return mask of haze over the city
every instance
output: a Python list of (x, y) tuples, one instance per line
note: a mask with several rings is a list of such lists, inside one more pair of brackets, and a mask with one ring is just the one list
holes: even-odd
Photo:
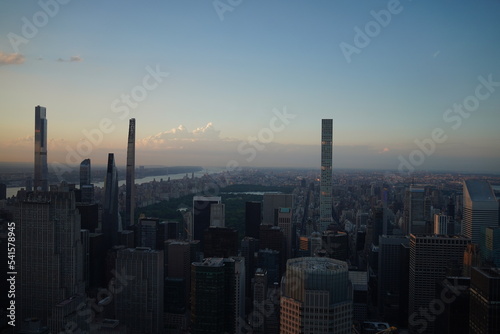
[(232, 161), (242, 166), (320, 167), (321, 118), (334, 119), (334, 168), (362, 168), (399, 169), (403, 160), (412, 169), (500, 172), (500, 42), (500, 2), (348, 1), (185, 1), (58, 1), (2, 2), (0, 6), (0, 162), (33, 162), (34, 109), (37, 104), (47, 108), (48, 132), (48, 161), (74, 166), (87, 157), (95, 164), (105, 164), (108, 152), (115, 152), (117, 165), (124, 165), (129, 117), (137, 120), (136, 165), (180, 165), (225, 166)]

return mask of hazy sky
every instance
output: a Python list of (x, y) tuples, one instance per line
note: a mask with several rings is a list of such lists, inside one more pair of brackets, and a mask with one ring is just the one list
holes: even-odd
[(65, 166), (90, 157), (95, 164), (105, 163), (108, 152), (116, 152), (117, 165), (124, 165), (129, 117), (137, 120), (137, 164), (223, 166), (228, 163), (249, 166), (320, 167), (321, 118), (334, 118), (334, 168), (378, 168), (397, 169), (405, 160), (403, 168), (469, 170), (500, 172), (500, 1), (355, 1), (341, 0), (307, 1), (237, 0), (115, 1), (41, 0), (41, 1), (0, 1), (0, 161), (33, 161), (34, 107), (39, 104), (47, 108), (49, 147), (48, 160)]

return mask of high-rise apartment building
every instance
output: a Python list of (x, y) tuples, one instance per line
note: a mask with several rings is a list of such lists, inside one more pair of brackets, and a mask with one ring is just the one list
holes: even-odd
[(321, 167), (320, 190), (320, 222), (319, 231), (321, 232), (327, 229), (328, 225), (332, 223), (332, 173), (333, 149), (333, 119), (322, 119), (321, 142)]
[(134, 225), (135, 203), (136, 199), (135, 198), (135, 136), (136, 124), (135, 117), (129, 120), (128, 142), (127, 151), (126, 179), (126, 202), (125, 227)]
[(14, 222), (16, 222), (16, 248), (18, 252), (16, 259), (18, 271), (16, 286), (16, 304), (18, 308), (18, 319), (37, 318), (46, 324), (50, 324), (51, 330), (55, 333), (61, 324), (53, 319), (55, 307), (60, 303), (75, 295), (83, 295), (85, 288), (85, 283), (83, 279), (83, 248), (80, 230), (80, 216), (75, 204), (75, 195), (73, 191), (67, 192), (37, 192), (27, 193), (24, 198), (19, 198), (14, 209)]
[(450, 269), (459, 269), (463, 262), (463, 256), (464, 252), (471, 239), (461, 236), (423, 235), (418, 235), (410, 234), (409, 291), (409, 325), (411, 333), (433, 333), (435, 324), (431, 321), (426, 320), (424, 316), (421, 312), (422, 309), (428, 309), (430, 303), (435, 297), (436, 280), (443, 280)]
[(140, 334), (144, 333), (159, 334), (164, 333), (163, 327), (164, 285), (164, 255), (163, 251), (156, 251), (145, 247), (139, 248), (130, 248), (122, 249), (117, 252), (116, 265), (116, 270), (118, 279), (115, 280), (116, 290), (121, 292), (114, 294), (115, 301), (115, 310), (117, 319), (122, 323), (126, 324), (131, 334), (135, 333)]
[(35, 141), (34, 164), (34, 177), (33, 182), (34, 190), (48, 191), (48, 177), (47, 154), (47, 129), (46, 108), (39, 105), (35, 107)]
[(350, 334), (352, 330), (352, 287), (349, 276), (347, 263), (333, 259), (316, 257), (306, 257), (288, 260), (287, 264), (283, 291), (280, 303), (281, 308), (280, 325), (280, 333), (285, 334), (300, 334), (331, 333)]
[(462, 234), (472, 240), (472, 243), (480, 244), (481, 228), (492, 226), (498, 226), (499, 205), (491, 186), (486, 180), (474, 180), (465, 180), (463, 186), (463, 209)]
[(102, 217), (102, 232), (104, 235), (106, 250), (118, 244), (118, 234), (121, 229), (121, 226), (119, 226), (120, 220), (118, 208), (118, 176), (113, 153), (108, 153), (108, 159), (107, 170), (104, 183), (104, 193)]

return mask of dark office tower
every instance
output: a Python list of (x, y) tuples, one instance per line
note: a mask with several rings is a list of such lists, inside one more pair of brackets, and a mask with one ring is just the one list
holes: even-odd
[(33, 185), (35, 190), (48, 191), (48, 177), (47, 154), (47, 130), (46, 107), (36, 106), (35, 109), (35, 143), (34, 166), (34, 183)]
[(471, 277), (470, 300), (470, 310), (469, 333), (489, 334), (500, 333), (500, 270), (497, 268), (472, 268)]
[(428, 310), (430, 304), (433, 300), (435, 296), (435, 292), (436, 280), (443, 280), (446, 276), (448, 270), (460, 268), (463, 261), (463, 257), (464, 251), (471, 240), (465, 237), (457, 236), (415, 235), (411, 233), (410, 239), (409, 290), (409, 323), (410, 333), (434, 333), (434, 322), (427, 319), (421, 310)]
[(292, 254), (293, 245), (293, 229), (292, 212), (290, 208), (279, 208), (278, 213), (278, 227), (280, 227), (283, 233), (285, 240), (285, 261), (293, 257)]
[(246, 295), (248, 298), (246, 310), (251, 310), (251, 280), (257, 268), (257, 258), (256, 254), (259, 248), (259, 240), (251, 237), (246, 236), (242, 239), (241, 244), (241, 256), (245, 258), (246, 286)]
[(204, 242), (203, 241), (204, 231), (209, 228), (210, 224), (211, 210), (211, 204), (217, 204), (221, 203), (221, 197), (217, 197), (193, 196), (193, 212), (192, 229), (189, 229), (189, 231), (193, 236), (193, 240), (200, 240), (200, 244), (203, 250)]
[(138, 247), (148, 247), (155, 250), (164, 250), (165, 234), (165, 223), (160, 221), (158, 218), (140, 218), (138, 223), (136, 227), (136, 232), (137, 240), (136, 242)]
[(469, 291), (470, 285), (470, 277), (463, 277), (451, 276), (445, 278), (445, 280), (436, 282), (435, 299), (443, 302), (442, 306), (437, 306), (440, 308), (438, 314), (436, 314), (435, 327), (435, 333), (444, 334), (469, 334), (469, 316), (470, 312), (469, 308), (470, 302), (470, 295)]
[(482, 227), (494, 226), (498, 226), (498, 203), (494, 193), (489, 183), (483, 180), (465, 180), (463, 186), (463, 209), (462, 234), (472, 240), (472, 243), (480, 244), (480, 235)]
[(285, 255), (286, 257), (286, 243), (285, 238), (282, 231), (278, 226), (264, 225), (260, 225), (259, 234), (260, 235), (259, 244), (260, 249), (268, 249), (275, 250), (279, 252), (280, 265), (280, 271), (278, 275), (280, 277), (284, 273), (286, 262)]
[(83, 278), (83, 253), (80, 230), (80, 216), (76, 208), (74, 192), (33, 192), (27, 194), (25, 198), (16, 203), (14, 210), (14, 222), (16, 222), (16, 247), (17, 251), (16, 258), (18, 273), (16, 285), (16, 308), (18, 319), (37, 318), (49, 325), (52, 332), (57, 333), (60, 325), (55, 318), (55, 306), (75, 295), (84, 293), (85, 285)]
[(108, 283), (105, 279), (105, 261), (104, 255), (106, 254), (106, 250), (104, 246), (104, 235), (100, 233), (90, 233), (89, 236), (89, 286), (92, 291), (97, 291), (97, 288), (102, 287), (107, 287)]
[(102, 219), (102, 229), (105, 239), (105, 246), (107, 250), (118, 244), (119, 219), (118, 204), (118, 177), (114, 159), (114, 153), (109, 153), (108, 157), (107, 172), (105, 177), (103, 206)]
[(2, 200), (6, 199), (6, 188), (7, 190), (6, 184), (2, 183), (0, 183), (0, 200)]
[(135, 201), (135, 133), (136, 125), (135, 118), (131, 118), (129, 122), (128, 142), (127, 151), (126, 179), (126, 204), (125, 223), (125, 227), (129, 226), (134, 225)]
[(320, 190), (320, 218), (319, 231), (321, 232), (327, 229), (327, 228), (332, 222), (332, 175), (333, 141), (333, 119), (322, 119), (321, 142), (321, 167)]
[(262, 213), (261, 214), (262, 206), (262, 202), (253, 201), (251, 202), (245, 202), (245, 236), (251, 237), (257, 239), (259, 238), (259, 226), (261, 223), (262, 217), (261, 219)]
[(253, 289), (253, 312), (250, 317), (250, 322), (254, 333), (265, 333), (265, 314), (266, 307), (265, 303), (267, 298), (267, 290), (268, 285), (267, 272), (266, 270), (261, 268), (257, 268), (254, 276)]
[(377, 298), (378, 306), (378, 312), (383, 318), (392, 323), (397, 323), (401, 315), (399, 314), (402, 307), (400, 304), (400, 296), (403, 290), (401, 286), (402, 279), (401, 275), (403, 263), (401, 263), (402, 252), (403, 248), (402, 245), (409, 245), (409, 238), (404, 236), (384, 236), (379, 237), (378, 280), (378, 294)]
[(425, 189), (422, 187), (417, 187), (412, 185), (406, 193), (405, 202), (404, 232), (407, 234), (417, 234), (426, 233), (425, 200)]
[(349, 245), (348, 240), (349, 238), (346, 232), (339, 231), (337, 232), (327, 230), (323, 232), (322, 237), (322, 246), (326, 253), (328, 257), (339, 260), (343, 261), (347, 261), (349, 257)]
[(86, 159), (81, 162), (80, 167), (80, 186), (91, 184), (91, 161), (90, 159)]
[(163, 328), (164, 282), (163, 251), (157, 251), (146, 248), (129, 248), (118, 251), (116, 262), (116, 270), (119, 275), (119, 279), (116, 279), (116, 289), (121, 293), (115, 293), (114, 297), (116, 300), (115, 306), (117, 319), (122, 323), (126, 324), (131, 333), (144, 333), (159, 334), (164, 333)]
[(203, 249), (205, 257), (220, 257), (227, 258), (231, 256), (237, 256), (238, 250), (238, 231), (234, 229), (230, 228), (218, 227), (209, 227), (204, 233), (204, 249)]
[(278, 212), (279, 208), (290, 208), (293, 212), (293, 201), (294, 199), (293, 194), (273, 194), (267, 193), (263, 195), (263, 219), (262, 224), (276, 226), (277, 224)]
[(226, 332), (231, 333), (233, 330), (228, 330), (230, 326), (227, 318), (229, 313), (230, 305), (227, 305), (227, 298), (230, 298), (226, 292), (228, 281), (228, 276), (226, 272), (226, 266), (223, 258), (206, 258), (201, 262), (194, 262), (191, 266), (191, 331), (192, 334), (218, 334)]
[(81, 203), (77, 203), (77, 209), (79, 210), (81, 217), (81, 229), (88, 229), (90, 233), (95, 231), (99, 226), (99, 206), (97, 203), (93, 204)]
[(488, 227), (484, 227), (481, 235), (480, 252), (483, 262), (489, 266), (500, 268), (500, 226), (490, 226)]
[(281, 255), (279, 251), (269, 249), (265, 248), (258, 251), (258, 256), (257, 267), (267, 270), (268, 276), (267, 274), (269, 286), (277, 282), (279, 283), (281, 280)]
[(86, 159), (81, 162), (80, 167), (80, 182), (81, 202), (86, 203), (94, 203), (94, 187), (91, 181), (91, 163), (90, 159)]

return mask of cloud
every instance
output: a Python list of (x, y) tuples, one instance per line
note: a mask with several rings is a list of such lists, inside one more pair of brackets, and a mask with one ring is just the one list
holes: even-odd
[(435, 58), (442, 52), (439, 50), (437, 51), (433, 54), (433, 58)]
[(378, 153), (383, 153), (391, 151), (389, 149), (389, 148), (386, 147), (382, 149), (383, 150)]
[(79, 62), (83, 61), (83, 58), (79, 56), (72, 56), (67, 60), (60, 57), (55, 61), (59, 62)]
[(8, 54), (1, 51), (0, 52), (0, 65), (13, 65), (11, 64), (18, 65), (24, 63), (25, 59), (23, 55), (18, 53), (14, 53)]
[(140, 146), (153, 149), (160, 149), (175, 148), (182, 149), (184, 144), (187, 142), (212, 141), (217, 140), (223, 140), (220, 136), (220, 130), (216, 130), (212, 123), (210, 122), (203, 127), (199, 127), (192, 131), (189, 131), (184, 125), (180, 125), (176, 128), (153, 135), (142, 139), (138, 141)]

